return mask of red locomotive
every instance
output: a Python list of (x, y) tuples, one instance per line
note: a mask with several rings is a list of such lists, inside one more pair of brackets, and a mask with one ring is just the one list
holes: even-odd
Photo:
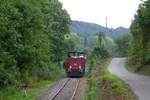
[(85, 72), (86, 58), (84, 53), (82, 52), (68, 52), (68, 57), (66, 61), (65, 62), (65, 67), (66, 73), (68, 77), (73, 76), (83, 76)]

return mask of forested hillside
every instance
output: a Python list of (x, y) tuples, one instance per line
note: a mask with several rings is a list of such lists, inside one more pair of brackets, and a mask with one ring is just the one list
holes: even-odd
[(119, 27), (115, 29), (111, 28), (107, 28), (99, 25), (97, 24), (85, 22), (79, 21), (72, 21), (72, 23), (71, 30), (76, 33), (80, 34), (82, 36), (86, 36), (91, 35), (100, 31), (101, 32), (102, 32), (108, 36), (114, 39), (118, 38), (119, 37), (128, 33), (129, 31), (129, 29), (121, 27)]
[(70, 33), (70, 23), (71, 25), (70, 17), (66, 10), (62, 9), (62, 4), (57, 1), (59, 0), (0, 0), (0, 89), (11, 85), (15, 86), (15, 85), (19, 86), (22, 84), (30, 84), (41, 80), (54, 79), (57, 75), (61, 73), (58, 67), (58, 62), (62, 60), (64, 56), (64, 52), (69, 48), (68, 41), (67, 43), (65, 39), (65, 35)]

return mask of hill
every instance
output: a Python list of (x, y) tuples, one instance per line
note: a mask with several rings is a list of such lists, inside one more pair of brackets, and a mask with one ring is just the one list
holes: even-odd
[(114, 39), (115, 39), (125, 34), (129, 33), (129, 29), (128, 28), (120, 27), (119, 27), (115, 29), (111, 28), (107, 28), (97, 24), (91, 23), (80, 21), (72, 21), (72, 25), (71, 28), (72, 32), (78, 33), (80, 36), (88, 36), (96, 33), (99, 32), (99, 31), (104, 33), (108, 36)]

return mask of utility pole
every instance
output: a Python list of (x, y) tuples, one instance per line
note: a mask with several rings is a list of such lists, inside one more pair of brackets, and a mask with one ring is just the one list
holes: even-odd
[(106, 29), (108, 26), (107, 27), (107, 22), (108, 20), (106, 16)]
[(88, 46), (87, 45), (87, 36), (85, 36), (84, 39), (84, 47)]

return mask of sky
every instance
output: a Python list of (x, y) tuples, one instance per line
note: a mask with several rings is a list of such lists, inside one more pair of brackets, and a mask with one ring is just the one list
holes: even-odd
[(109, 28), (116, 28), (121, 26), (124, 27), (128, 28), (132, 22), (130, 21), (134, 19), (134, 15), (135, 15), (138, 8), (138, 6), (141, 2), (141, 0), (58, 0), (63, 4), (63, 8), (67, 10), (70, 15), (72, 20), (77, 20), (82, 21), (95, 23), (104, 26), (106, 26), (106, 16), (107, 18), (107, 23)]

